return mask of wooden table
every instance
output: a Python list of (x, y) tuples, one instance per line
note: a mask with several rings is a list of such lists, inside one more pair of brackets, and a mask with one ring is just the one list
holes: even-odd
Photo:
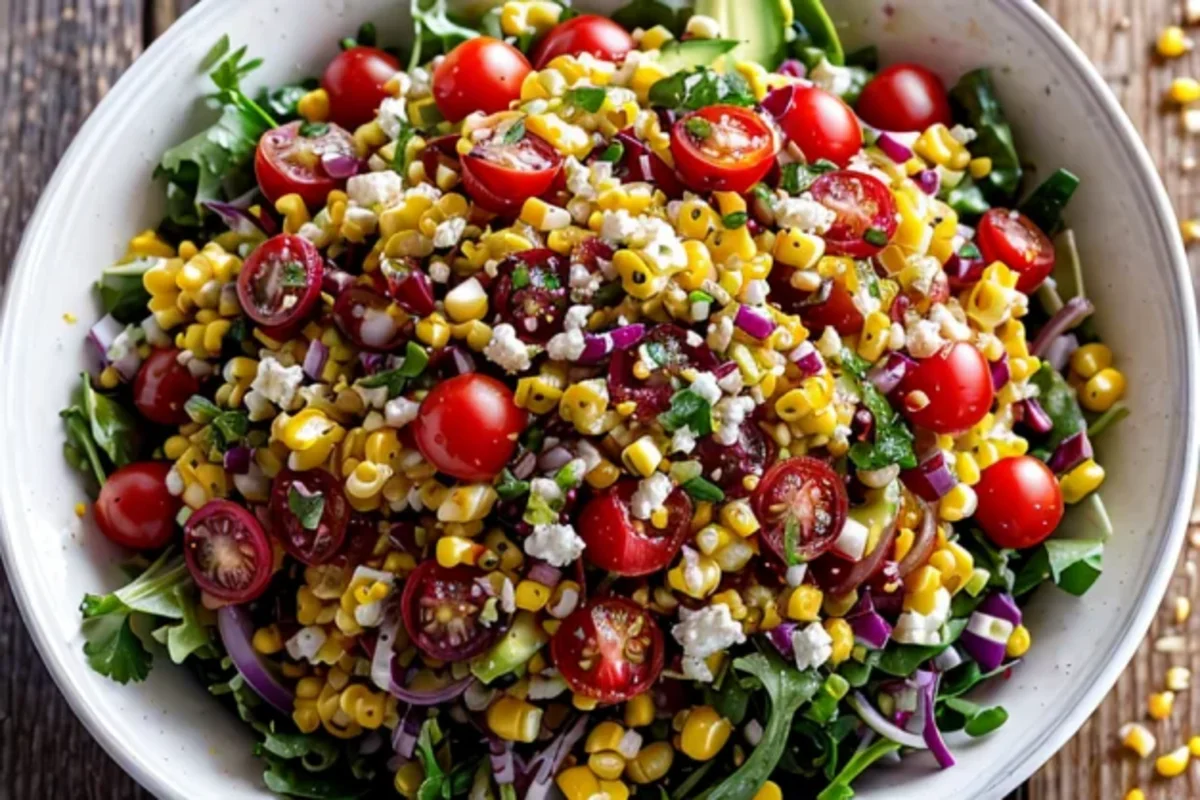
[[(196, 0), (0, 0), (0, 160), (5, 178), (0, 184), (0, 278), (15, 254), (23, 227), (54, 167), (85, 117), (147, 44)], [(76, 720), (48, 676), (22, 624), (1, 570), (0, 575), (0, 799), (37, 800), (44, 798), (140, 798), (149, 796), (113, 763)], [(1200, 76), (1200, 53), (1166, 66), (1155, 62), (1152, 43), (1163, 26), (1177, 19), (1176, 0), (1044, 0), (1045, 6), (1098, 65), (1145, 138), (1181, 216), (1200, 216), (1200, 184), (1181, 171), (1181, 161), (1191, 150), (1180, 133), (1176, 116), (1163, 114), (1161, 97), (1172, 76), (1186, 74)], [(1169, 657), (1152, 651), (1151, 641), (1176, 627), (1165, 609), (1135, 658), (1105, 702), (1074, 739), (1031, 780), (1023, 793), (1031, 800), (1120, 799), (1129, 788), (1139, 784), (1151, 798), (1200, 797), (1200, 772), (1193, 767), (1191, 783), (1153, 781), (1150, 762), (1137, 762), (1117, 747), (1117, 728), (1143, 710), (1148, 692), (1159, 689)], [(1161, 742), (1171, 745), (1200, 730), (1200, 703), (1184, 692), (1171, 721), (1153, 726)], [(1182, 558), (1169, 595), (1189, 595), (1199, 605), (1190, 551)], [(1169, 663), (1186, 663), (1200, 679), (1200, 656), (1194, 653)], [(1188, 627), (1200, 635), (1199, 614)]]

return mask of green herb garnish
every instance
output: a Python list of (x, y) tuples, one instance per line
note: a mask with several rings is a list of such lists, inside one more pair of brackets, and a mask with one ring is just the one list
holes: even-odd
[(325, 497), (321, 492), (312, 493), (302, 492), (298, 485), (293, 485), (289, 488), (287, 497), (289, 510), (295, 515), (305, 530), (315, 531), (319, 527), (325, 506)]

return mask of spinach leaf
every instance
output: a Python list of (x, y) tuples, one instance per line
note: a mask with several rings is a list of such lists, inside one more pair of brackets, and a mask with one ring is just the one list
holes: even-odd
[(139, 258), (125, 263), (113, 265), (104, 269), (96, 285), (104, 310), (120, 322), (127, 324), (138, 324), (150, 314), (147, 307), (150, 297), (143, 284), (143, 277), (148, 270), (158, 264), (162, 260), (155, 258)]
[(853, 755), (847, 763), (826, 788), (817, 796), (817, 800), (845, 800), (854, 796), (852, 784), (862, 772), (881, 758), (900, 749), (900, 744), (885, 738), (880, 738), (869, 746)]
[(942, 200), (947, 203), (964, 221), (973, 221), (977, 219), (989, 210), (991, 206), (985, 197), (981, 189), (970, 176), (966, 176), (953, 188), (943, 188), (939, 194)]
[(864, 404), (871, 413), (874, 420), (874, 443), (857, 442), (850, 448), (849, 457), (859, 470), (877, 470), (895, 464), (907, 469), (915, 467), (917, 463), (913, 447), (913, 434), (883, 394), (871, 382), (862, 380), (859, 387)]
[(1036, 188), (1017, 209), (1029, 218), (1049, 236), (1054, 236), (1062, 228), (1062, 214), (1080, 184), (1080, 179), (1070, 171), (1059, 169)]
[(691, 14), (690, 3), (685, 0), (633, 0), (612, 14), (610, 18), (629, 31), (639, 27), (646, 30), (661, 24), (678, 36), (682, 33)]
[(85, 372), (81, 377), (83, 410), (89, 422), (92, 439), (108, 456), (116, 467), (120, 468), (136, 460), (139, 437), (137, 421), (134, 415), (114, 399), (95, 391), (88, 376)]
[(1014, 592), (1019, 589), (1026, 591), (1049, 577), (1060, 588), (1072, 595), (1082, 596), (1099, 577), (1102, 571), (1104, 544), (1103, 540), (1050, 539), (1043, 543), (1019, 576)]
[(771, 775), (784, 752), (793, 717), (799, 709), (815, 695), (822, 682), (816, 670), (798, 671), (775, 654), (756, 653), (734, 660), (733, 669), (756, 676), (767, 691), (771, 705), (762, 740), (738, 769), (719, 784), (701, 796), (705, 800), (740, 800), (754, 795)]
[(595, 113), (600, 110), (607, 96), (606, 90), (600, 87), (581, 86), (568, 91), (565, 98), (568, 103), (576, 106), (590, 113)]
[(1074, 434), (1087, 429), (1087, 422), (1079, 405), (1075, 392), (1062, 375), (1048, 363), (1043, 363), (1037, 372), (1030, 378), (1030, 382), (1039, 389), (1037, 400), (1053, 422), (1052, 429), (1044, 446), (1051, 454), (1063, 440)]
[(195, 588), (185, 584), (174, 587), (177, 602), (182, 614), (182, 619), (178, 623), (161, 627), (152, 632), (153, 638), (166, 647), (173, 663), (180, 664), (193, 654), (211, 646), (209, 628), (200, 623), (197, 616)]
[(796, 22), (797, 34), (796, 40), (792, 43), (792, 47), (812, 47), (820, 49), (831, 64), (841, 66), (845, 64), (845, 53), (836, 29), (821, 0), (792, 0), (793, 14)]
[(736, 73), (721, 74), (705, 67), (700, 67), (690, 72), (682, 71), (653, 83), (649, 91), (649, 101), (652, 106), (678, 110), (697, 110), (711, 105), (724, 104), (739, 106), (753, 106), (756, 100), (745, 79)]
[(344, 776), (314, 777), (308, 772), (297, 769), (288, 762), (272, 756), (266, 756), (268, 767), (263, 776), (263, 780), (268, 789), (279, 794), (291, 797), (308, 798), (319, 800), (350, 800), (367, 796), (373, 789), (369, 786), (351, 788)]
[(821, 159), (812, 163), (802, 164), (795, 162), (784, 165), (781, 174), (780, 188), (792, 196), (797, 196), (808, 190), (817, 179), (822, 175), (838, 169), (834, 163), (825, 159)]
[(286, 124), (301, 118), (298, 109), (298, 103), (305, 95), (319, 87), (319, 83), (315, 78), (305, 80), (299, 83), (281, 86), (274, 89), (264, 89), (256, 97), (256, 103), (266, 111), (280, 124)]
[(712, 433), (712, 407), (709, 401), (691, 389), (682, 389), (674, 394), (671, 400), (671, 408), (659, 415), (658, 421), (669, 434), (686, 427), (697, 436), (704, 436)]
[(736, 679), (727, 679), (721, 686), (719, 691), (707, 684), (704, 689), (705, 704), (712, 706), (722, 717), (730, 720), (732, 724), (739, 725), (745, 720), (750, 706), (751, 692)]
[(967, 619), (951, 619), (944, 627), (943, 642), (936, 645), (914, 645), (889, 643), (882, 653), (876, 666), (882, 672), (897, 677), (907, 677), (917, 670), (924, 662), (935, 657), (944, 651), (959, 638), (967, 623)]
[(1001, 727), (1008, 719), (1007, 711), (1001, 706), (985, 707), (959, 697), (945, 698), (938, 710), (938, 728), (944, 732), (963, 730), (972, 737), (983, 736)]
[(63, 447), (64, 456), (68, 463), (76, 469), (86, 473), (90, 471), (95, 480), (97, 491), (108, 478), (99, 454), (99, 449), (93, 437), (87, 415), (80, 406), (74, 405), (60, 412), (66, 431), (66, 440)]
[(997, 96), (989, 69), (979, 69), (964, 75), (950, 93), (956, 119), (976, 130), (978, 137), (970, 146), (971, 154), (976, 157), (989, 157), (992, 161), (993, 171), (978, 183), (983, 194), (993, 205), (1011, 207), (1016, 198), (1022, 176), (1022, 169), (1014, 144), (1013, 135)]

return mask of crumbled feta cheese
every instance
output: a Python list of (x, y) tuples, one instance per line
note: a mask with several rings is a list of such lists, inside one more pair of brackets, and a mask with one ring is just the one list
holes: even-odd
[(449, 248), (457, 245), (466, 227), (467, 221), (464, 217), (451, 217), (438, 224), (435, 229), (433, 240), (433, 246), (437, 249)]
[(680, 622), (672, 626), (672, 635), (684, 650), (684, 656), (702, 660), (715, 653), (724, 651), (736, 644), (744, 643), (746, 639), (742, 626), (732, 617), (729, 607), (724, 604), (713, 604), (694, 611), (682, 606), (679, 610)]
[(557, 334), (550, 339), (546, 347), (546, 352), (552, 360), (574, 362), (582, 356), (586, 347), (584, 333), (578, 329), (573, 329)]
[(289, 408), (304, 377), (303, 368), (298, 365), (284, 367), (273, 357), (262, 358), (258, 365), (256, 376), (250, 388), (269, 401), (282, 408)]
[(670, 223), (656, 217), (640, 217), (640, 237), (645, 243), (641, 248), (641, 252), (650, 265), (660, 272), (667, 273), (685, 268), (688, 262), (686, 251), (680, 238)]
[(820, 622), (813, 622), (803, 628), (795, 630), (792, 635), (792, 643), (797, 669), (804, 670), (819, 667), (827, 662), (832, 655), (832, 639)]
[(564, 317), (564, 329), (567, 331), (580, 330), (584, 330), (593, 311), (593, 307), (589, 305), (574, 305), (569, 308)]
[(936, 353), (948, 343), (941, 335), (940, 326), (931, 320), (916, 318), (908, 326), (905, 335), (906, 343), (910, 354), (917, 358), (928, 358)]
[(354, 176), (348, 180), (346, 191), (349, 199), (363, 207), (373, 207), (377, 205), (387, 207), (397, 202), (402, 196), (403, 186), (401, 177), (397, 173), (390, 171), (368, 173)]
[(394, 428), (401, 428), (413, 421), (417, 417), (421, 404), (403, 397), (397, 397), (388, 401), (384, 407), (384, 414), (387, 425)]
[(847, 166), (847, 170), (872, 176), (886, 185), (890, 185), (891, 180), (888, 175), (874, 165), (868, 156), (861, 152), (852, 156)]
[(431, 280), (435, 283), (443, 284), (448, 283), (450, 277), (451, 271), (449, 264), (443, 261), (433, 261), (429, 266), (429, 275)]
[(173, 496), (177, 497), (182, 495), (186, 487), (181, 474), (176, 466), (172, 465), (166, 476), (165, 482), (169, 493)]
[(891, 637), (898, 642), (908, 644), (935, 645), (941, 643), (941, 629), (947, 620), (950, 612), (950, 594), (945, 588), (938, 588), (935, 594), (935, 605), (930, 614), (924, 615), (914, 611), (904, 611), (898, 619)]
[(315, 657), (325, 643), (327, 636), (323, 628), (317, 625), (312, 625), (301, 629), (287, 641), (285, 647), (290, 657), (295, 661), (305, 660), (315, 664)]
[(553, 566), (561, 568), (571, 565), (580, 557), (586, 546), (570, 524), (536, 525), (533, 533), (524, 540), (524, 551), (531, 557), (540, 559)]
[(719, 423), (713, 437), (723, 445), (731, 446), (737, 443), (739, 439), (741, 426), (745, 419), (754, 411), (755, 403), (752, 398), (744, 396), (733, 396), (722, 399), (714, 409), (714, 419)]
[(408, 103), (401, 97), (386, 97), (379, 106), (378, 124), (391, 141), (398, 140), (403, 124), (408, 120), (406, 109)]
[(817, 65), (808, 71), (807, 78), (825, 90), (840, 97), (847, 95), (853, 90), (855, 82), (855, 74), (852, 68), (842, 67), (831, 64), (827, 58), (822, 58)]
[(720, 22), (713, 17), (701, 14), (693, 14), (688, 19), (685, 31), (691, 38), (700, 39), (717, 39), (722, 35)]
[(697, 435), (689, 427), (685, 426), (676, 430), (672, 436), (671, 445), (671, 452), (687, 454), (692, 452), (696, 445)]
[(715, 678), (704, 659), (699, 658), (695, 656), (684, 655), (681, 661), (682, 673), (686, 679), (704, 683), (709, 683), (713, 682)]
[(812, 195), (807, 192), (796, 198), (789, 197), (779, 201), (775, 209), (775, 217), (778, 227), (796, 229), (806, 233), (825, 234), (837, 219), (837, 213), (814, 199)]
[(256, 422), (271, 418), (275, 416), (275, 411), (270, 401), (263, 395), (257, 391), (251, 390), (244, 395), (243, 402), (248, 411), (248, 417), (251, 422)]
[(691, 384), (691, 390), (707, 401), (711, 405), (715, 406), (722, 396), (722, 391), (714, 374), (706, 371), (699, 371), (696, 375)]
[(833, 549), (838, 553), (851, 561), (860, 561), (863, 557), (869, 534), (869, 529), (863, 524), (852, 518), (847, 518), (842, 529), (833, 545)]
[(365, 407), (369, 409), (383, 409), (387, 405), (389, 392), (388, 387), (384, 386), (369, 388), (364, 387), (360, 384), (355, 384), (352, 388), (355, 393), (358, 394)]
[(625, 243), (638, 234), (641, 228), (637, 221), (624, 208), (613, 211), (604, 211), (600, 234), (604, 238), (617, 243)]
[(706, 342), (712, 350), (723, 353), (731, 343), (734, 331), (734, 324), (732, 318), (728, 316), (722, 316), (709, 323)]
[(744, 387), (744, 379), (740, 370), (735, 369), (731, 371), (717, 382), (719, 386), (725, 393), (732, 395), (738, 394)]
[(654, 509), (660, 507), (673, 490), (673, 484), (668, 476), (660, 472), (656, 472), (648, 477), (641, 480), (630, 500), (631, 512), (636, 519), (645, 520), (649, 519)]
[(592, 169), (578, 161), (574, 156), (568, 156), (564, 163), (564, 170), (568, 191), (577, 198), (588, 200), (594, 199), (597, 195), (592, 183)]
[(978, 133), (975, 129), (957, 124), (950, 129), (950, 135), (954, 140), (963, 145), (968, 145), (978, 137)]
[(750, 281), (745, 288), (744, 300), (748, 304), (758, 306), (764, 304), (770, 291), (769, 283), (765, 280), (756, 279)]
[(375, 213), (369, 209), (353, 205), (349, 205), (346, 209), (345, 214), (345, 222), (353, 225), (360, 229), (363, 233), (368, 234), (374, 233), (377, 227), (378, 219)]
[(503, 323), (494, 328), (492, 338), (484, 349), (484, 356), (510, 374), (522, 372), (529, 369), (531, 362), (527, 346), (517, 337), (515, 329), (511, 324)]

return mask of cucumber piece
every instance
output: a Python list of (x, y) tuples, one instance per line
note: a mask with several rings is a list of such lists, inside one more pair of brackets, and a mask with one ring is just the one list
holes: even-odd
[(775, 70), (786, 57), (786, 32), (792, 23), (792, 7), (789, 0), (760, 0), (750, 4), (742, 0), (697, 0), (693, 13), (711, 17), (717, 21), (725, 37), (740, 42), (739, 46), (731, 52), (730, 60), (741, 60), (757, 62), (769, 71)]
[(510, 628), (503, 637), (492, 646), (487, 652), (473, 660), (470, 667), (471, 673), (482, 682), (486, 684), (525, 665), (533, 655), (545, 645), (549, 638), (532, 613), (525, 610), (516, 615)]
[(692, 39), (684, 41), (673, 40), (664, 44), (657, 62), (672, 73), (710, 66), (719, 58), (737, 48), (740, 42), (730, 39)]
[(848, 516), (868, 529), (869, 534), (865, 552), (870, 553), (878, 542), (882, 532), (894, 522), (900, 506), (900, 480), (895, 480), (882, 489), (868, 491), (866, 504), (849, 509)]

